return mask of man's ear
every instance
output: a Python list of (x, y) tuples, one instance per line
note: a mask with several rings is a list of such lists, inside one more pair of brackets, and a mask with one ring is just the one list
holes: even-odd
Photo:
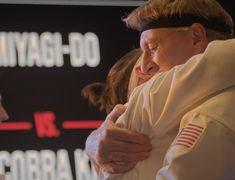
[(199, 53), (204, 51), (207, 46), (208, 42), (207, 37), (206, 30), (201, 24), (197, 23), (193, 23), (190, 27), (193, 43), (193, 45), (195, 48)]

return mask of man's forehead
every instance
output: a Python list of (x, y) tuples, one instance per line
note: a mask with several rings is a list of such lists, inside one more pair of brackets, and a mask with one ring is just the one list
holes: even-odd
[(153, 28), (155, 29), (150, 29), (143, 32), (142, 32), (141, 36), (141, 40), (142, 42), (140, 43), (152, 43), (160, 41), (163, 37), (164, 38), (168, 30), (167, 28)]

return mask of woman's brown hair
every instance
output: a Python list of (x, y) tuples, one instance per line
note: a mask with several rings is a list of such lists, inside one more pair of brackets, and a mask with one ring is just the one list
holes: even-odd
[(88, 99), (89, 104), (99, 107), (100, 110), (103, 111), (105, 110), (107, 114), (108, 113), (113, 109), (116, 104), (123, 104), (127, 102), (128, 98), (128, 89), (129, 81), (131, 74), (132, 70), (140, 56), (141, 56), (142, 52), (140, 49), (135, 49), (127, 53), (122, 57), (114, 64), (110, 70), (106, 79), (106, 82), (104, 83), (99, 82), (93, 83), (84, 87), (81, 92), (82, 96), (86, 99)]

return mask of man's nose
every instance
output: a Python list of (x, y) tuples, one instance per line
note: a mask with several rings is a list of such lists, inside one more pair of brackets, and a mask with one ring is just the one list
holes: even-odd
[(0, 121), (4, 121), (8, 119), (9, 118), (8, 114), (2, 104), (0, 104)]
[(140, 65), (140, 69), (143, 74), (153, 75), (157, 73), (159, 69), (159, 66), (155, 63), (152, 61), (147, 59), (143, 59)]

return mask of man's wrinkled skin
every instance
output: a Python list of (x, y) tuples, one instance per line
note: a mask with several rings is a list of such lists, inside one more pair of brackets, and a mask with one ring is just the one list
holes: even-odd
[(144, 135), (122, 128), (122, 124), (115, 124), (115, 122), (118, 118), (125, 110), (125, 106), (118, 104), (113, 110), (106, 118), (101, 127), (91, 133), (87, 139), (86, 144), (86, 151), (89, 157), (95, 166), (97, 173), (99, 173), (100, 166), (106, 171), (110, 173), (123, 173), (128, 171), (134, 167), (137, 162), (146, 159), (149, 155), (152, 147), (148, 138)]

